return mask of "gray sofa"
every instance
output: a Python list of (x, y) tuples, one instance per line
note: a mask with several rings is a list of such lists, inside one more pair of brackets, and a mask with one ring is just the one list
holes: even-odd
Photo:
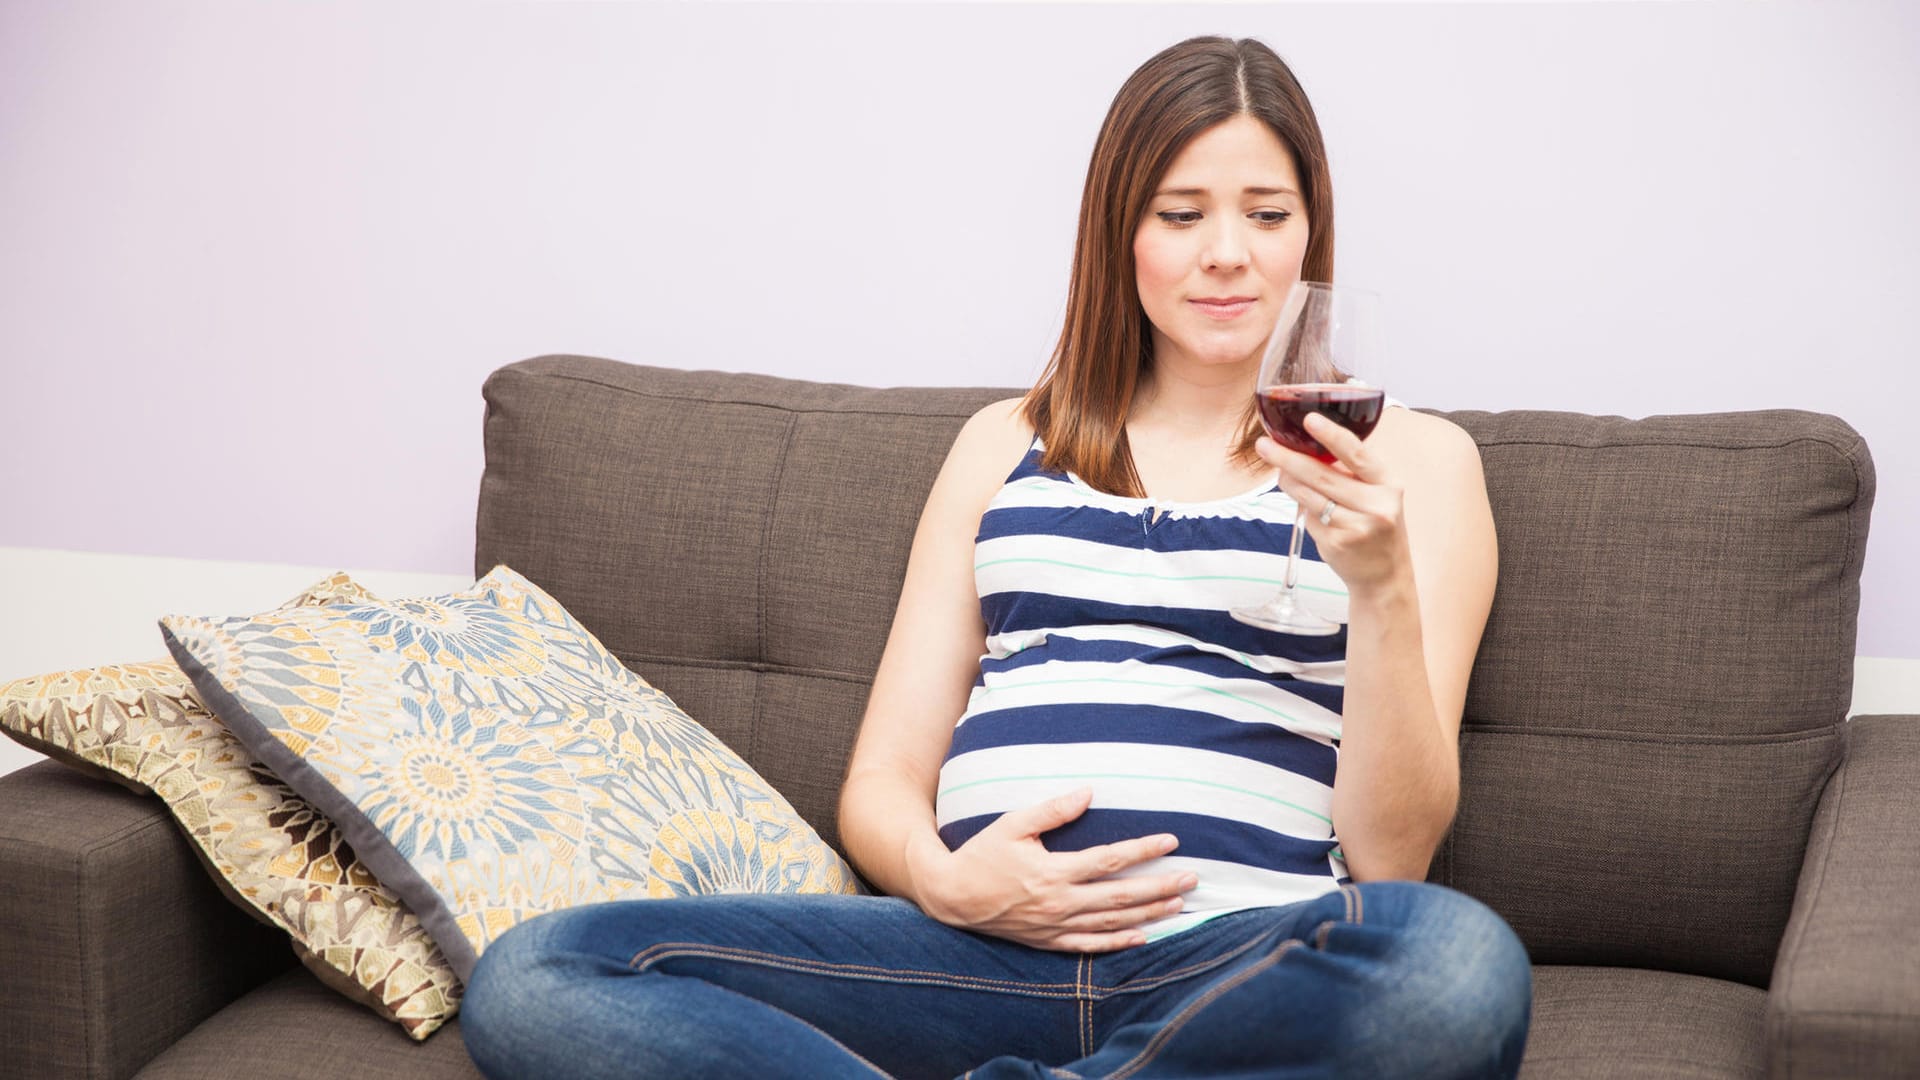
[[(1466, 706), (1461, 810), (1430, 877), (1481, 898), (1510, 920), (1537, 963), (1533, 1028), (1523, 1074), (1529, 1078), (1920, 1075), (1920, 776), (1920, 717), (1847, 717), (1860, 572), (1875, 481), (1860, 437), (1836, 418), (1795, 411), (1627, 420), (1545, 412), (1450, 413), (1480, 441), (1500, 535), (1501, 580)], [(918, 509), (962, 419), (1008, 389), (870, 389), (553, 356), (508, 365), (486, 381), (486, 469), (479, 497), (475, 571), (506, 562), (553, 593), (615, 652), (739, 750), (833, 842), (836, 788), (889, 623)], [(471, 1077), (457, 1022), (421, 1044), (318, 984), (284, 943), (221, 898), (158, 802), (45, 763), (0, 778), (0, 1072), (9, 1077)]]

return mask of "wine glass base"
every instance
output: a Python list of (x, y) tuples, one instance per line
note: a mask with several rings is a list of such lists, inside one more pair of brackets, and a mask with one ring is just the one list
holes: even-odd
[(1342, 630), (1342, 624), (1327, 620), (1297, 607), (1287, 609), (1277, 605), (1266, 605), (1258, 607), (1229, 609), (1231, 617), (1240, 622), (1272, 631), (1303, 636), (1331, 636)]

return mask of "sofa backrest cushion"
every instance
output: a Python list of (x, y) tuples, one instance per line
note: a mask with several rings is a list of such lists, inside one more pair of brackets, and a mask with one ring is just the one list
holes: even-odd
[(1479, 443), (1499, 536), (1500, 580), (1471, 681), (1462, 732), (1461, 810), (1429, 876), (1488, 900), (1513, 922), (1537, 962), (1647, 967), (1722, 977), (1764, 988), (1788, 916), (1813, 811), (1840, 752), (1840, 728), (1850, 701), (1860, 573), (1874, 488), (1872, 462), (1859, 435), (1837, 418), (1796, 410), (1626, 419), (1557, 412), (1447, 413)]
[[(1872, 462), (1856, 432), (1832, 417), (1791, 411), (1629, 419), (1525, 411), (1446, 413), (1479, 441), (1500, 538), (1501, 579), (1471, 686), (1463, 729), (1461, 809), (1429, 875), (1490, 903), (1513, 923), (1538, 962), (1645, 966), (1765, 984), (1791, 901), (1813, 809), (1836, 760), (1850, 685), (1860, 566), (1873, 490)], [(838, 785), (888, 630), (920, 506), (964, 418), (1014, 389), (876, 389), (554, 356), (508, 364), (487, 380), (486, 465), (479, 507), (475, 573), (506, 562), (552, 593), (616, 654), (737, 750), (832, 843)]]

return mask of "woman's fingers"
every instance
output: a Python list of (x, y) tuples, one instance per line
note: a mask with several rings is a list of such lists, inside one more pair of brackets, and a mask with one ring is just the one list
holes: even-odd
[(1279, 487), (1311, 515), (1318, 513), (1330, 497), (1342, 506), (1357, 506), (1365, 496), (1366, 484), (1315, 459), (1282, 446), (1262, 435), (1255, 446), (1263, 458), (1280, 469)]
[[(1182, 895), (1197, 886), (1198, 876), (1188, 870), (1176, 873), (1105, 880), (1082, 879), (1076, 884), (1067, 885), (1068, 897), (1062, 904), (1061, 925), (1065, 928), (1117, 929), (1176, 912), (1183, 904)], [(1112, 849), (1125, 849), (1137, 841), (1106, 845)], [(1094, 865), (1112, 865), (1104, 858)], [(1151, 850), (1160, 850), (1157, 842)]]
[(1305, 417), (1304, 426), (1307, 432), (1354, 476), (1369, 482), (1377, 479), (1373, 474), (1373, 464), (1362, 439), (1352, 431), (1318, 413), (1310, 413)]
[(1128, 906), (1087, 911), (1062, 919), (1060, 925), (1063, 930), (1112, 932), (1138, 926), (1146, 922), (1175, 914), (1184, 907), (1184, 899), (1177, 895)]
[(1027, 807), (1016, 808), (1005, 813), (987, 827), (1005, 829), (1020, 838), (1034, 837), (1065, 824), (1081, 816), (1091, 804), (1092, 788), (1084, 787)]
[(1060, 935), (1049, 940), (1035, 943), (1039, 947), (1078, 953), (1099, 953), (1112, 952), (1145, 944), (1145, 934), (1138, 930), (1127, 930), (1122, 932), (1104, 934), (1082, 933), (1069, 933)]
[(1076, 852), (1062, 853), (1060, 857), (1067, 881), (1089, 882), (1110, 876), (1130, 867), (1169, 853), (1177, 847), (1177, 838), (1170, 834), (1156, 834), (1093, 847)]
[(1338, 508), (1385, 517), (1397, 514), (1399, 494), (1392, 482), (1352, 433), (1317, 416), (1322, 424), (1344, 436), (1330, 438), (1346, 455), (1336, 468), (1277, 444), (1264, 435), (1256, 442), (1256, 451), (1280, 470), (1279, 487), (1299, 504), (1309, 516), (1308, 531), (1317, 537), (1321, 532), (1313, 518), (1322, 512), (1330, 499)]
[(1146, 936), (1139, 928), (1146, 923), (1173, 915), (1184, 908), (1184, 899), (1175, 895), (1128, 906), (1086, 911), (1060, 920), (1059, 931), (1049, 947), (1086, 951), (1107, 951), (1143, 944)]
[(1138, 926), (1181, 909), (1180, 894), (1196, 886), (1198, 877), (1189, 872), (1115, 878), (1122, 872), (1165, 855), (1177, 848), (1176, 836), (1156, 834), (1071, 852), (1048, 852), (1039, 836), (1081, 816), (1091, 802), (1091, 792), (1085, 788), (1005, 813), (952, 854), (971, 860), (974, 870), (962, 876), (969, 884), (948, 904), (927, 909), (944, 911), (943, 921), (1044, 948), (1089, 952), (1112, 951), (1145, 943)]

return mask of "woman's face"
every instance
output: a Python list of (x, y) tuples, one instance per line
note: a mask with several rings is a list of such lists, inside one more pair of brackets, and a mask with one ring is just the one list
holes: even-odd
[(1247, 366), (1250, 378), (1291, 285), (1298, 279), (1308, 239), (1308, 216), (1290, 153), (1270, 128), (1253, 116), (1243, 114), (1213, 126), (1194, 138), (1173, 161), (1137, 226), (1133, 246), (1139, 297), (1150, 322), (1156, 362)]

